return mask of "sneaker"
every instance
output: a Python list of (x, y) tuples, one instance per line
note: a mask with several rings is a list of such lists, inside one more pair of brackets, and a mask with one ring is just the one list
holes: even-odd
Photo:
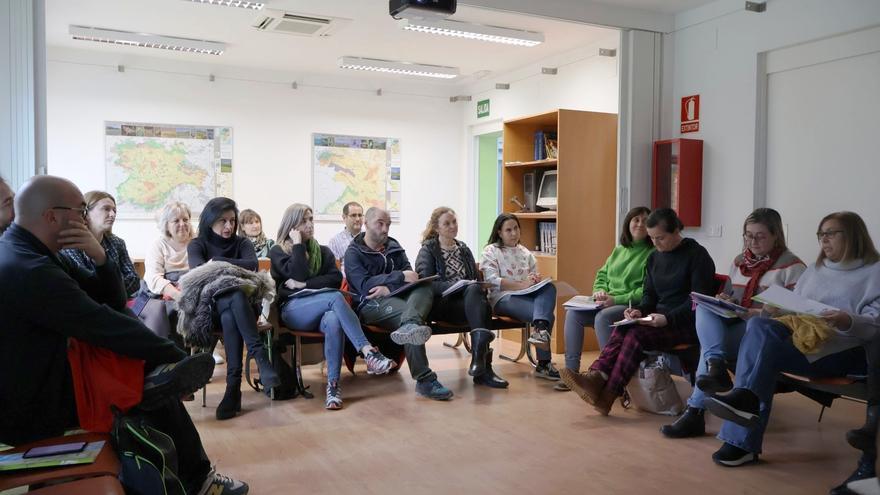
[(730, 421), (747, 428), (752, 429), (758, 426), (760, 422), (759, 412), (760, 410), (760, 401), (756, 395), (748, 389), (742, 388), (737, 388), (727, 394), (705, 398), (703, 402), (704, 407), (717, 417)]
[(724, 443), (721, 448), (712, 455), (712, 458), (715, 463), (726, 467), (736, 467), (751, 463), (757, 462), (758, 455), (735, 446), (728, 443)]
[(367, 373), (370, 375), (379, 375), (386, 374), (398, 364), (394, 361), (386, 357), (374, 347), (365, 357), (365, 359), (367, 366)]
[(246, 495), (249, 491), (249, 486), (244, 482), (227, 477), (218, 473), (213, 468), (198, 493), (200, 495)]
[(555, 391), (564, 392), (571, 391), (571, 388), (563, 382), (559, 381), (554, 385), (553, 390)]
[(329, 410), (338, 410), (342, 409), (343, 405), (341, 394), (341, 389), (337, 381), (328, 382), (326, 394), (325, 408)]
[(149, 410), (157, 407), (166, 399), (170, 397), (178, 398), (192, 394), (204, 386), (208, 381), (213, 373), (215, 364), (212, 356), (206, 353), (199, 353), (185, 358), (175, 363), (159, 365), (144, 377), (144, 388), (142, 401), (140, 405), (143, 409)]
[(552, 381), (557, 381), (561, 378), (559, 372), (556, 368), (552, 362), (543, 363), (539, 362), (535, 369), (535, 377), (541, 378)]
[(528, 339), (528, 342), (536, 346), (537, 348), (549, 350), (551, 337), (549, 331), (542, 329), (541, 330), (535, 329), (531, 333)]
[(219, 351), (215, 350), (213, 353), (213, 358), (216, 365), (220, 365), (225, 363), (225, 358), (221, 355)]
[(416, 391), (418, 395), (429, 398), (433, 400), (443, 401), (451, 399), (454, 393), (449, 389), (443, 386), (437, 379), (434, 379), (429, 381), (419, 381), (416, 385)]
[(431, 336), (431, 328), (427, 326), (413, 323), (408, 323), (403, 325), (390, 335), (392, 341), (399, 345), (403, 345), (407, 344), (412, 345), (423, 345), (428, 341)]

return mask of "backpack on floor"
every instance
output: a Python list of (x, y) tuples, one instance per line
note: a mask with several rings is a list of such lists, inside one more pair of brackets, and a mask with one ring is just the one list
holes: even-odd
[(294, 338), (292, 336), (286, 334), (279, 336), (277, 341), (273, 343), (271, 351), (271, 361), (273, 367), (280, 378), (281, 384), (271, 389), (265, 389), (265, 394), (274, 400), (287, 400), (295, 397), (297, 392), (295, 371), (291, 365), (285, 359), (288, 347), (293, 343), (288, 341)]
[(177, 476), (177, 453), (173, 440), (166, 434), (149, 425), (144, 417), (124, 415), (114, 408), (114, 421), (111, 433), (111, 442), (120, 460), (119, 480), (128, 495), (151, 495), (155, 494), (176, 495), (186, 495), (186, 490)]

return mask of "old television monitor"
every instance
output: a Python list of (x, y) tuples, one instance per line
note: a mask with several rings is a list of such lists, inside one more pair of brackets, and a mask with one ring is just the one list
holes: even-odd
[(537, 198), (536, 205), (540, 207), (555, 210), (557, 209), (557, 170), (551, 170), (545, 172), (542, 177)]

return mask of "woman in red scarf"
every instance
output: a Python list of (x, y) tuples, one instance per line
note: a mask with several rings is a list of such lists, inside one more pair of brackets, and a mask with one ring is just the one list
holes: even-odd
[(761, 313), (761, 304), (751, 298), (772, 285), (777, 285), (792, 289), (806, 266), (800, 259), (787, 249), (780, 214), (771, 208), (758, 208), (746, 218), (743, 227), (743, 252), (735, 258), (731, 266), (729, 283), (718, 297), (731, 301), (749, 309), (733, 318), (725, 318), (698, 306), (696, 312), (696, 327), (701, 347), (701, 357), (697, 373), (696, 387), (688, 400), (688, 408), (678, 420), (661, 428), (661, 433), (668, 438), (683, 438), (705, 435), (705, 424), (703, 402), (706, 394), (726, 391), (733, 387), (725, 362), (736, 359), (740, 342), (746, 330), (746, 320)]

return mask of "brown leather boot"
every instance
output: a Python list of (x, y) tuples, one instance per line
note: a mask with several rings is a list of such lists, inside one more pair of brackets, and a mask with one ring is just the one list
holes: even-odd
[(594, 409), (603, 416), (607, 416), (619, 395), (607, 389), (603, 389), (594, 404)]
[(606, 381), (598, 371), (590, 370), (582, 374), (567, 368), (560, 370), (560, 377), (563, 382), (583, 400), (591, 405), (596, 403), (605, 385)]

